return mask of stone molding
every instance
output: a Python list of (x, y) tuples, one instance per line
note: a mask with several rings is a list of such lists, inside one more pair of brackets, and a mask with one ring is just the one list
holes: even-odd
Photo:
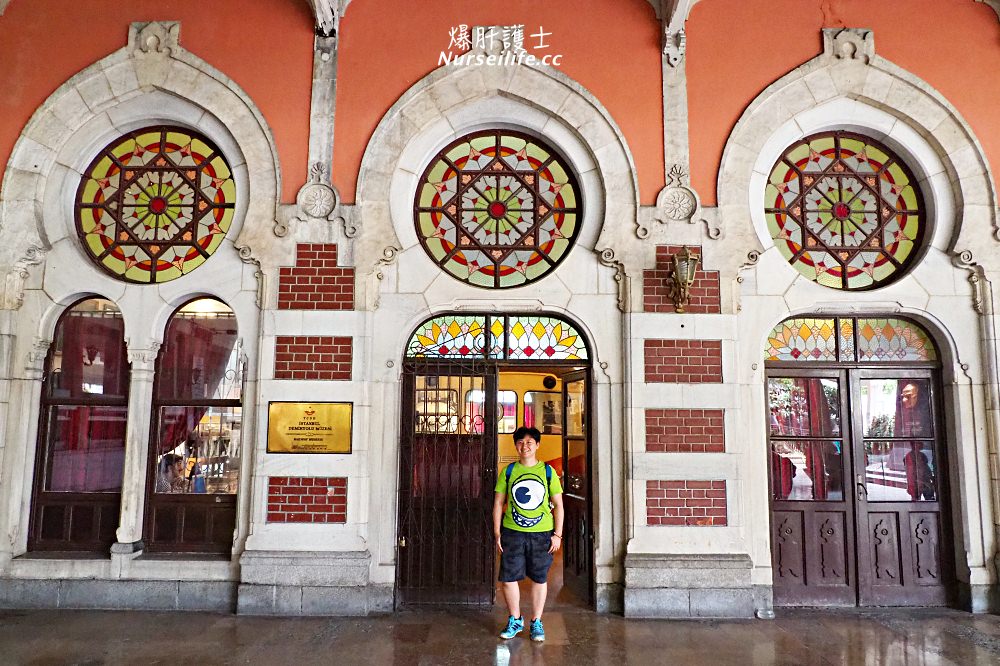
[[(234, 225), (225, 242), (248, 247), (266, 247), (266, 243), (252, 241), (274, 221), (280, 189), (280, 172), (275, 144), (269, 127), (249, 96), (231, 79), (179, 45), (180, 23), (164, 21), (132, 24), (127, 45), (66, 80), (32, 115), (14, 146), (0, 187), (0, 228), (6, 241), (0, 245), (0, 266), (14, 266), (15, 275), (5, 283), (4, 303), (15, 305), (21, 300), (24, 265), (16, 266), (17, 260), (49, 251), (58, 239), (73, 235), (62, 209), (64, 202), (59, 195), (68, 169), (81, 171), (99, 146), (124, 132), (140, 126), (138, 117), (155, 117), (197, 127), (236, 150), (228, 157), (235, 174), (245, 179)], [(144, 114), (135, 112), (148, 100)]]
[[(400, 205), (394, 215), (389, 193), (397, 189), (408, 192), (393, 199), (412, 200), (416, 177), (425, 157), (445, 139), (491, 120), (474, 111), (486, 105), (523, 108), (520, 118), (523, 128), (553, 139), (572, 162), (575, 154), (567, 150), (569, 134), (575, 134), (583, 150), (577, 159), (596, 163), (596, 175), (603, 183), (604, 196), (603, 211), (595, 208), (595, 190), (586, 191), (590, 208), (585, 208), (584, 235), (588, 224), (602, 224), (590, 249), (611, 247), (623, 263), (638, 253), (620, 225), (636, 223), (639, 207), (638, 187), (632, 156), (621, 130), (595, 96), (556, 68), (524, 65), (455, 68), (442, 66), (413, 85), (385, 114), (371, 137), (362, 159), (355, 198), (359, 224), (365, 228), (356, 243), (355, 264), (362, 274), (378, 270), (385, 246), (397, 247), (401, 253), (416, 245), (411, 206)], [(510, 124), (510, 117), (497, 110), (497, 120)], [(360, 295), (359, 302), (372, 300)]]
[(941, 237), (944, 251), (959, 252), (971, 247), (1000, 255), (997, 198), (991, 172), (981, 145), (961, 115), (941, 94), (924, 81), (875, 53), (873, 36), (870, 30), (824, 29), (824, 53), (800, 66), (765, 89), (748, 107), (730, 134), (721, 161), (717, 186), (720, 215), (726, 228), (741, 235), (748, 250), (760, 252), (771, 245), (758, 228), (755, 198), (766, 179), (765, 152), (773, 152), (778, 143), (787, 145), (810, 131), (847, 125), (869, 131), (882, 140), (892, 140), (904, 154), (916, 155), (932, 169), (925, 177), (939, 209), (937, 223), (951, 229)]

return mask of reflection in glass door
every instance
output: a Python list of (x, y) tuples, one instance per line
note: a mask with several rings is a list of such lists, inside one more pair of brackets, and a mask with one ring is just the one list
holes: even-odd
[(941, 605), (950, 602), (953, 585), (949, 530), (941, 499), (946, 490), (932, 370), (928, 369), (771, 369), (767, 379), (772, 509), (772, 551), (775, 603), (779, 605)]
[(859, 562), (866, 561), (868, 566), (859, 570), (859, 605), (939, 605), (948, 603), (952, 585), (948, 523), (942, 515), (941, 501), (943, 476), (931, 370), (865, 370), (851, 370), (851, 380), (857, 415), (854, 426), (862, 446), (856, 465)]
[(852, 496), (845, 482), (845, 470), (851, 470), (851, 451), (843, 417), (846, 412), (845, 373), (836, 370), (807, 373), (792, 371), (768, 378), (769, 432), (771, 464), (773, 567), (775, 602), (803, 605), (853, 605), (855, 601), (854, 537)]

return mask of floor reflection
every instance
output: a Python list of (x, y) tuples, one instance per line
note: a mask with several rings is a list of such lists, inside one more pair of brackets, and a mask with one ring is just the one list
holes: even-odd
[(499, 666), (543, 665), (708, 664), (712, 666), (780, 664), (949, 664), (972, 666), (1000, 663), (1000, 617), (942, 609), (886, 610), (779, 611), (776, 620), (689, 621), (637, 620), (599, 614), (560, 603), (546, 614), (547, 642), (533, 644), (524, 634), (505, 642), (495, 637), (504, 619), (504, 609), (407, 612), (373, 618), (267, 618), (191, 613), (72, 611), (0, 611), (0, 661), (4, 664), (161, 664), (182, 662), (204, 664), (495, 664)]

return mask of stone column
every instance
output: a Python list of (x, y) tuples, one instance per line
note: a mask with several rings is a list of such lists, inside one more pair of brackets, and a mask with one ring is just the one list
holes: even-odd
[(152, 415), (153, 383), (155, 363), (160, 345), (154, 342), (147, 348), (134, 348), (129, 344), (128, 357), (131, 368), (131, 373), (127, 419), (126, 443), (121, 500), (120, 523), (116, 534), (118, 543), (113, 544), (111, 551), (113, 555), (127, 555), (138, 554), (142, 549), (142, 536), (150, 426)]

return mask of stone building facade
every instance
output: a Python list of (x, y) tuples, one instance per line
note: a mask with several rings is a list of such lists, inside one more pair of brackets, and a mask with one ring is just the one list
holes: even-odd
[[(153, 2), (94, 9), (15, 0), (0, 5), (0, 75), (7, 91), (0, 131), (0, 494), (0, 606), (209, 609), (255, 614), (367, 614), (425, 602), (489, 603), (493, 541), (477, 541), (493, 481), (502, 472), (508, 420), (535, 418), (561, 447), (549, 456), (578, 504), (564, 561), (566, 584), (592, 609), (638, 617), (770, 616), (775, 605), (949, 605), (981, 612), (997, 608), (999, 374), (992, 285), (1000, 266), (996, 165), (1000, 159), (1000, 7), (992, 0), (861, 1), (592, 0), (582, 3), (511, 1), (494, 10), (459, 1), (428, 14), (400, 0), (223, 1), (166, 14)], [(278, 453), (274, 408), (283, 405), (351, 405), (340, 453)], [(557, 404), (551, 420), (535, 406), (547, 393)], [(479, 550), (454, 545), (468, 534)]]

